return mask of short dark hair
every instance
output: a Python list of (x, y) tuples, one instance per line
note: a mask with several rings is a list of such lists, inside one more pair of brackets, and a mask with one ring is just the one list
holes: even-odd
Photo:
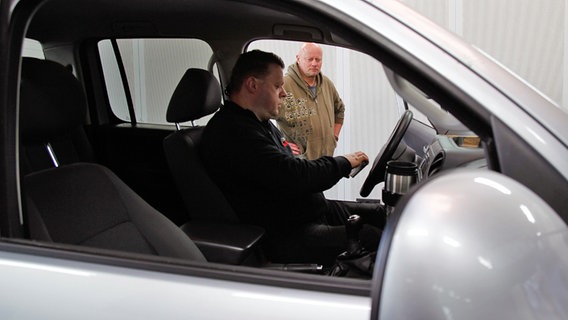
[(251, 50), (253, 51), (246, 52), (240, 55), (233, 68), (230, 79), (225, 91), (228, 96), (233, 92), (241, 87), (244, 81), (247, 77), (252, 76), (260, 78), (266, 76), (269, 72), (269, 64), (275, 64), (283, 68), (285, 67), (283, 60), (275, 54), (270, 52), (266, 52), (259, 50)]

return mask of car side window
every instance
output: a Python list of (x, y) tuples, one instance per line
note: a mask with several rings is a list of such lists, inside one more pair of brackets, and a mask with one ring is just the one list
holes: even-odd
[[(321, 44), (323, 55), (321, 72), (333, 82), (345, 106), (345, 116), (343, 126), (340, 133), (334, 155), (340, 155), (359, 150), (366, 152), (371, 157), (375, 156), (389, 136), (394, 125), (400, 117), (400, 111), (397, 103), (396, 96), (385, 75), (382, 64), (375, 58), (355, 50)], [(296, 62), (296, 57), (303, 42), (265, 39), (251, 42), (246, 51), (256, 49), (273, 52), (282, 58), (286, 66), (285, 73), (289, 66)], [(359, 189), (365, 177), (364, 173), (352, 179), (344, 179), (330, 189), (324, 192), (328, 198), (344, 200), (354, 200), (359, 197)], [(380, 198), (379, 191), (374, 190), (373, 197)]]
[(22, 54), (22, 57), (30, 57), (40, 59), (45, 59), (45, 57), (42, 46), (40, 42), (36, 40), (28, 38), (24, 39)]
[(128, 106), (127, 92), (124, 87), (119, 67), (119, 62), (123, 65), (137, 123), (162, 124), (168, 123), (165, 118), (168, 102), (180, 79), (188, 68), (199, 68), (207, 70), (213, 51), (207, 43), (198, 39), (120, 39), (116, 40), (119, 56), (118, 58), (113, 47), (112, 40), (107, 39), (99, 42), (98, 47), (111, 109), (116, 117), (127, 122), (132, 122)]

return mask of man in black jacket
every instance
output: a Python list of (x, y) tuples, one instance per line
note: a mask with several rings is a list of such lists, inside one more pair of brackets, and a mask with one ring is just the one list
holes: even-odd
[(325, 156), (315, 160), (300, 159), (294, 156), (287, 142), (270, 120), (278, 115), (280, 103), (285, 96), (283, 73), (284, 64), (279, 57), (271, 53), (255, 50), (241, 55), (234, 66), (227, 92), (230, 99), (210, 120), (203, 134), (200, 152), (204, 165), (212, 178), (222, 191), (242, 222), (262, 226), (267, 230), (266, 253), (271, 262), (315, 262), (328, 265), (333, 263), (336, 256), (347, 249), (345, 224), (349, 214), (358, 214), (366, 224), (362, 230), (362, 240), (369, 250), (375, 250), (380, 236), (380, 227), (384, 226), (385, 219), (384, 211), (378, 206), (365, 210), (352, 210), (341, 202), (324, 199), (323, 192), (333, 186), (343, 177), (347, 177), (352, 169), (368, 159), (367, 155), (360, 151), (342, 156), (333, 157)]

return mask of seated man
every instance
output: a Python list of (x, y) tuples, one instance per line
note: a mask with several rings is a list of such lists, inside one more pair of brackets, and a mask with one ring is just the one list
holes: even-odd
[(370, 209), (348, 207), (342, 203), (325, 199), (322, 192), (336, 184), (342, 177), (347, 177), (352, 169), (368, 159), (366, 153), (358, 152), (336, 157), (325, 156), (315, 160), (300, 159), (294, 156), (287, 142), (270, 120), (278, 116), (280, 103), (285, 96), (283, 73), (284, 64), (279, 57), (271, 53), (255, 50), (241, 55), (235, 65), (226, 92), (230, 99), (210, 120), (203, 134), (200, 152), (204, 164), (211, 177), (221, 189), (243, 223), (260, 225), (266, 229), (266, 253), (271, 262), (297, 263), (308, 262), (332, 265), (336, 257), (347, 249), (347, 240), (345, 224), (350, 214), (358, 214), (365, 224), (361, 232), (361, 240), (366, 248), (373, 250), (377, 248), (380, 232), (386, 220), (384, 211), (378, 204)]

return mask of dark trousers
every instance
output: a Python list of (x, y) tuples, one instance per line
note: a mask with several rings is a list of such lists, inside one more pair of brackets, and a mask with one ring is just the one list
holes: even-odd
[(267, 248), (267, 256), (272, 262), (283, 263), (316, 263), (328, 266), (332, 265), (338, 255), (346, 251), (348, 242), (346, 228), (347, 218), (353, 214), (359, 215), (363, 224), (359, 237), (362, 246), (369, 251), (377, 251), (382, 230), (386, 222), (386, 214), (384, 208), (378, 203), (366, 203), (326, 200), (320, 201), (321, 213), (319, 221), (305, 224), (288, 234), (281, 234), (269, 241), (269, 248)]

